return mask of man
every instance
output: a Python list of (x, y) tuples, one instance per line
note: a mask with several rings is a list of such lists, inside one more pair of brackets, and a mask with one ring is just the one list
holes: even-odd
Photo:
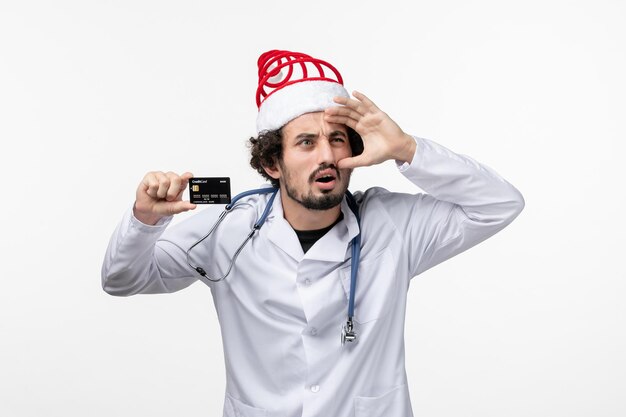
[[(187, 262), (186, 251), (205, 235), (220, 213), (211, 207), (167, 229), (173, 215), (196, 207), (181, 198), (191, 174), (149, 172), (140, 183), (134, 208), (128, 210), (112, 237), (102, 269), (103, 289), (113, 295), (174, 292), (200, 279), (210, 287), (222, 330), (227, 377), (224, 416), (412, 416), (405, 369), (403, 332), (407, 291), (412, 277), (490, 237), (510, 223), (524, 208), (524, 200), (517, 190), (488, 167), (426, 139), (409, 136), (365, 95), (355, 92), (352, 99), (343, 87), (341, 75), (328, 63), (304, 54), (271, 50), (259, 58), (257, 138), (252, 138), (252, 165), (280, 188), (262, 227), (241, 252), (228, 277), (216, 283), (197, 273)], [(231, 259), (271, 200), (270, 194), (255, 194), (243, 199), (204, 242), (192, 250), (189, 258), (206, 269), (206, 277), (220, 277), (228, 271)], [(374, 188), (354, 194), (358, 210), (353, 213), (346, 193), (352, 168), (380, 163), (393, 158), (402, 174), (428, 193), (410, 195)], [(355, 290), (351, 275), (356, 245), (361, 249)], [(352, 290), (355, 308), (351, 315), (349, 307)]]

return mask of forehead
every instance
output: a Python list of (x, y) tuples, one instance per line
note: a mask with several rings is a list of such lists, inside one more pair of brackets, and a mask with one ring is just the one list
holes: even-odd
[(313, 112), (304, 114), (292, 120), (285, 125), (282, 130), (283, 136), (287, 139), (294, 138), (302, 133), (319, 134), (330, 134), (331, 132), (338, 131), (342, 132), (347, 135), (347, 128), (342, 124), (330, 123), (324, 120), (324, 112)]

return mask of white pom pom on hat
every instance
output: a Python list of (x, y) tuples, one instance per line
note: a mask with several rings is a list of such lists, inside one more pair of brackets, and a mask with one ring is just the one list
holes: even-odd
[(279, 129), (290, 121), (306, 113), (320, 111), (332, 106), (339, 106), (332, 99), (337, 96), (350, 97), (348, 92), (343, 86), (343, 80), (336, 68), (327, 62), (302, 53), (278, 50), (273, 50), (263, 53), (258, 60), (258, 69), (259, 81), (256, 96), (257, 105), (259, 109), (257, 120), (257, 134), (263, 131)]

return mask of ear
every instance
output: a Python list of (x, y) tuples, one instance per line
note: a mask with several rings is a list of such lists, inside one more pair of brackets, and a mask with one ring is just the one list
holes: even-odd
[(274, 165), (270, 167), (271, 166), (263, 166), (263, 168), (267, 174), (271, 177), (275, 179), (280, 179), (282, 173), (281, 171), (278, 163), (274, 163)]

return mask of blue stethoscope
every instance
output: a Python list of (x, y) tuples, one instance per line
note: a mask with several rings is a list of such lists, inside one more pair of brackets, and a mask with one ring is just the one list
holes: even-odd
[[(251, 190), (238, 194), (232, 199), (230, 204), (226, 205), (224, 210), (208, 233), (191, 246), (186, 252), (187, 264), (203, 277), (213, 282), (218, 282), (226, 278), (231, 271), (238, 256), (247, 243), (251, 240), (254, 235), (263, 225), (270, 211), (279, 188), (270, 187)], [(236, 206), (237, 201), (244, 197), (255, 194), (267, 194), (272, 193), (262, 214), (253, 226), (246, 238), (236, 251), (232, 258), (228, 269), (224, 275), (217, 279), (209, 277), (203, 267), (191, 265), (189, 256), (192, 249), (212, 234), (228, 213), (232, 211)], [(360, 253), (361, 238), (360, 233), (360, 218), (356, 201), (350, 192), (346, 190), (346, 196), (349, 207), (355, 216), (359, 227), (359, 232), (352, 240), (351, 257), (351, 273), (350, 292), (348, 310), (348, 318), (346, 324), (342, 326), (341, 337), (341, 344), (343, 345), (347, 342), (352, 342), (356, 341), (356, 334), (354, 330), (353, 320), (355, 293)]]

